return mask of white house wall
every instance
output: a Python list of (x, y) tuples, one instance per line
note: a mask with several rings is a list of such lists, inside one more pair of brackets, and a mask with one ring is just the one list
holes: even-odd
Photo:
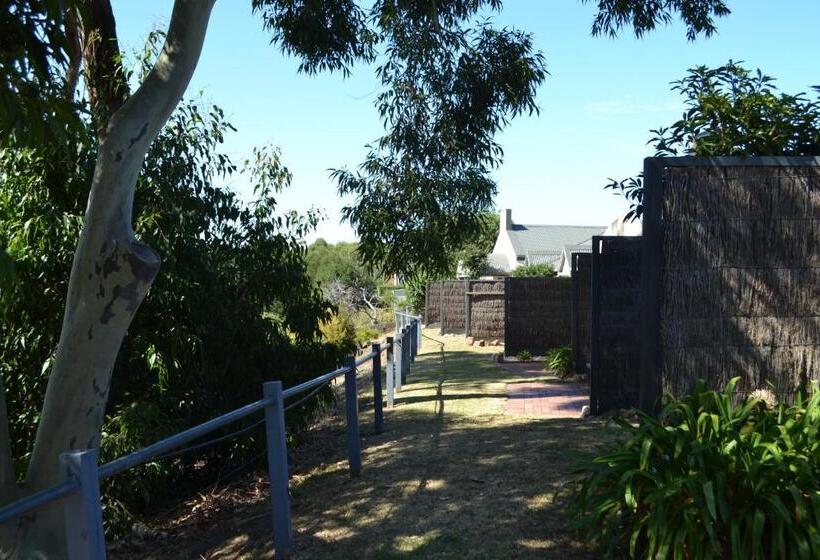
[(503, 255), (508, 263), (508, 270), (511, 271), (518, 267), (517, 255), (509, 235), (509, 231), (503, 229), (499, 231), (499, 235), (496, 241), (492, 254), (495, 255)]

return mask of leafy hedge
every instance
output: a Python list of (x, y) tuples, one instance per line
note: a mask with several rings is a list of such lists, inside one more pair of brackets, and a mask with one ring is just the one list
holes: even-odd
[(586, 529), (588, 538), (606, 553), (637, 558), (734, 559), (808, 559), (820, 556), (820, 391), (816, 383), (809, 399), (798, 396), (795, 405), (772, 405), (752, 396), (738, 403), (735, 378), (723, 392), (708, 391), (701, 382), (686, 399), (667, 399), (656, 419), (641, 413), (637, 425), (618, 420), (628, 439), (583, 468), (585, 476), (578, 499), (579, 526)]
[(552, 277), (556, 276), (556, 272), (552, 266), (548, 264), (529, 264), (520, 266), (513, 270), (512, 275), (514, 277)]

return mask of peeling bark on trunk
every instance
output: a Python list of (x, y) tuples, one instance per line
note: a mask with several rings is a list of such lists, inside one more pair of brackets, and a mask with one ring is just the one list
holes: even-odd
[[(146, 295), (160, 267), (160, 258), (155, 252), (135, 239), (131, 222), (135, 184), (147, 151), (183, 95), (198, 61), (214, 0), (176, 0), (165, 44), (154, 67), (138, 90), (111, 117), (105, 130), (101, 132), (97, 159), (82, 231), (74, 257), (60, 339), (24, 487), (25, 494), (36, 492), (59, 482), (58, 456), (68, 450), (94, 448), (98, 446), (115, 359), (133, 316)], [(65, 554), (63, 513), (58, 503), (22, 520), (14, 543), (3, 542), (3, 551), (15, 550), (18, 557), (64, 558)]]

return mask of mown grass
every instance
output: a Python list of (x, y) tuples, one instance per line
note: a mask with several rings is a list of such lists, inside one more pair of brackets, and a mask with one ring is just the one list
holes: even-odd
[[(506, 384), (533, 381), (502, 369), (491, 358), (498, 348), (466, 346), (460, 337), (445, 337), (444, 361), (438, 345), (426, 339), (412, 371), (409, 383), (399, 395), (394, 408), (386, 411), (384, 434), (373, 434), (371, 408), (360, 412), (363, 436), (363, 471), (361, 477), (350, 480), (344, 453), (344, 433), (340, 426), (332, 432), (330, 445), (321, 445), (334, 456), (294, 477), (292, 482), (295, 559), (427, 559), (594, 558), (570, 529), (566, 511), (573, 471), (579, 460), (589, 456), (609, 432), (600, 421), (566, 419), (552, 420), (505, 415)], [(217, 526), (218, 535), (212, 534), (184, 554), (209, 558), (270, 558), (270, 530), (269, 503), (261, 502)]]

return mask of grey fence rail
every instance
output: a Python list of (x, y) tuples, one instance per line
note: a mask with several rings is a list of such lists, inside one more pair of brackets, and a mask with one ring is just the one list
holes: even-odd
[[(275, 558), (289, 558), (293, 549), (285, 425), (285, 412), (313, 395), (322, 387), (340, 376), (344, 376), (346, 411), (346, 435), (350, 476), (355, 477), (361, 473), (361, 457), (358, 404), (357, 368), (372, 360), (374, 400), (374, 423), (376, 433), (382, 433), (384, 420), (381, 369), (381, 354), (386, 351), (387, 406), (393, 407), (395, 393), (405, 384), (422, 341), (421, 318), (408, 313), (396, 312), (396, 336), (387, 338), (385, 344), (374, 343), (370, 352), (357, 359), (353, 356), (345, 357), (342, 367), (286, 389), (279, 380), (263, 383), (262, 398), (239, 408), (102, 465), (98, 464), (97, 449), (77, 450), (61, 454), (59, 461), (63, 480), (58, 484), (0, 508), (0, 524), (11, 522), (32, 511), (58, 501), (63, 503), (68, 557), (72, 560), (100, 560), (106, 558), (99, 482), (171, 452), (192, 441), (260, 412), (264, 412), (267, 454), (272, 510), (272, 527)], [(284, 400), (306, 393), (299, 401), (286, 405)]]

